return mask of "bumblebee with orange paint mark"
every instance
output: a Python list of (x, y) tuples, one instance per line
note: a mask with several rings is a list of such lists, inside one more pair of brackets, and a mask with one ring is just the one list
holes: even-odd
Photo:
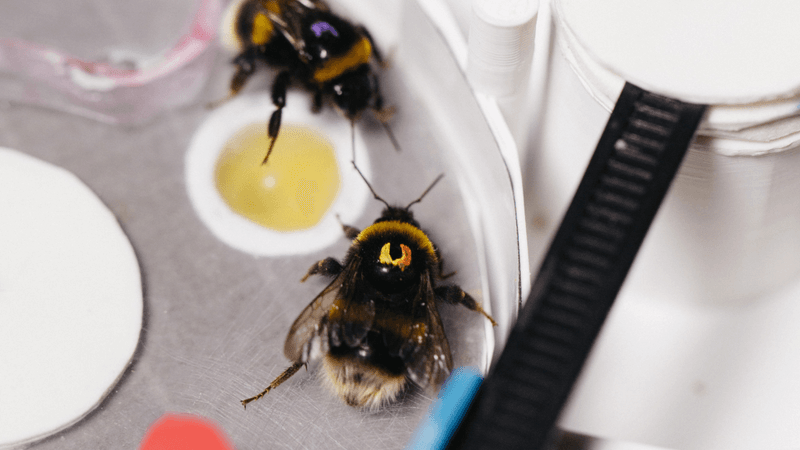
[(353, 124), (366, 109), (372, 110), (384, 126), (396, 148), (397, 144), (386, 123), (392, 112), (384, 107), (373, 62), (381, 64), (383, 60), (366, 28), (353, 24), (332, 12), (323, 0), (237, 0), (229, 6), (222, 24), (222, 40), (224, 45), (238, 55), (232, 60), (236, 70), (231, 81), (229, 98), (236, 95), (261, 63), (279, 70), (271, 89), (272, 101), (276, 108), (270, 118), (267, 130), (270, 141), (263, 163), (267, 162), (280, 130), (282, 111), (286, 103), (286, 92), (292, 82), (298, 82), (313, 95), (313, 110), (318, 111), (327, 99)]
[(259, 394), (242, 401), (243, 406), (260, 398), (289, 378), (310, 361), (321, 356), (324, 376), (332, 390), (350, 406), (373, 409), (392, 401), (412, 382), (422, 388), (437, 388), (453, 369), (452, 358), (437, 307), (440, 302), (462, 305), (483, 315), (495, 325), (494, 321), (478, 302), (456, 285), (439, 283), (443, 278), (441, 260), (433, 243), (414, 218), (410, 207), (421, 200), (439, 180), (441, 175), (423, 193), (418, 199), (403, 207), (389, 205), (370, 188), (375, 198), (387, 205), (380, 217), (362, 231), (343, 224), (345, 235), (353, 241), (342, 263), (331, 256), (312, 265), (302, 281), (313, 275), (321, 275), (333, 278), (331, 282), (301, 313), (290, 328), (284, 347), (284, 354), (293, 364)]

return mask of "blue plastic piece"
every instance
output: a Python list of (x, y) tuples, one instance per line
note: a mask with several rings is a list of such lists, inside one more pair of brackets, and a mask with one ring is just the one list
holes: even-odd
[(459, 367), (453, 372), (439, 392), (437, 401), (432, 405), (428, 414), (416, 431), (411, 440), (406, 447), (406, 450), (437, 450), (444, 449), (451, 437), (455, 432), (482, 382), (483, 378), (478, 370), (473, 367)]

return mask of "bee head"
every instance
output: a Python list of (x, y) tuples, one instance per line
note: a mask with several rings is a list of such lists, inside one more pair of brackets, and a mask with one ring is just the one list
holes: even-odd
[(396, 221), (408, 223), (418, 228), (420, 227), (419, 223), (414, 219), (413, 214), (408, 208), (387, 205), (382, 212), (381, 216), (373, 222), (376, 223), (387, 221)]
[(355, 121), (363, 111), (369, 107), (375, 93), (372, 79), (367, 65), (362, 65), (358, 69), (347, 72), (336, 78), (331, 86), (331, 90), (334, 103), (341, 113), (351, 121)]

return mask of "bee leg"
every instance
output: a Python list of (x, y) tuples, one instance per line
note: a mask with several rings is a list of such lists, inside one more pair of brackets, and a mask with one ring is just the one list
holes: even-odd
[(396, 151), (400, 152), (401, 148), (391, 128), (388, 123), (395, 113), (395, 108), (385, 106), (383, 98), (380, 92), (379, 82), (377, 77), (373, 75), (372, 77), (373, 91), (374, 93), (372, 110), (375, 117), (384, 129), (392, 144)]
[(238, 56), (233, 62), (236, 67), (236, 71), (231, 81), (230, 88), (230, 93), (231, 97), (237, 95), (244, 86), (246, 82), (255, 71), (256, 66), (255, 59), (253, 55), (253, 51), (248, 51)]
[(435, 252), (436, 256), (438, 260), (438, 274), (437, 274), (439, 279), (445, 279), (450, 277), (456, 274), (456, 271), (455, 271), (448, 273), (444, 273), (444, 262), (438, 249), (436, 249)]
[(378, 120), (385, 128), (388, 127), (388, 123), (392, 118), (396, 112), (394, 107), (390, 106), (383, 106), (383, 101), (380, 97), (379, 100), (376, 100), (376, 104), (380, 104), (382, 106), (379, 108), (377, 107), (373, 108), (374, 114)]
[(257, 395), (240, 401), (246, 410), (247, 403), (260, 399), (270, 391), (278, 386), (295, 374), (300, 368), (307, 365), (307, 363), (301, 362), (297, 362), (288, 368), (280, 375), (276, 379), (271, 382), (269, 386)]
[(343, 223), (342, 222), (338, 214), (337, 213), (336, 217), (340, 224), (346, 237), (351, 240), (354, 240), (360, 233), (359, 229)]
[(266, 164), (269, 157), (275, 144), (281, 124), (282, 110), (285, 106), (286, 102), (286, 95), (288, 87), (291, 81), (291, 74), (287, 71), (281, 71), (273, 82), (271, 95), (273, 103), (276, 107), (270, 118), (268, 126), (268, 135), (270, 142), (268, 150), (262, 164)]
[(319, 261), (310, 267), (306, 275), (301, 280), (301, 282), (305, 282), (309, 276), (319, 274), (330, 277), (336, 276), (343, 270), (343, 266), (335, 258), (329, 257)]
[(360, 233), (360, 230), (354, 227), (348, 225), (342, 224), (342, 226), (344, 233), (347, 238), (351, 240), (355, 240)]
[(496, 322), (481, 306), (475, 299), (465, 292), (460, 287), (453, 285), (439, 286), (435, 290), (436, 296), (451, 304), (459, 304), (466, 307), (471, 310), (478, 312), (485, 316), (492, 324), (493, 326), (497, 326)]
[(254, 53), (252, 49), (248, 49), (240, 54), (233, 60), (236, 70), (231, 80), (228, 96), (208, 104), (207, 108), (214, 108), (236, 96), (242, 89), (249, 78), (255, 71), (256, 67)]
[(377, 119), (382, 123), (388, 123), (394, 114), (395, 110), (391, 107), (385, 107), (383, 97), (380, 88), (380, 83), (378, 77), (371, 73), (371, 81), (374, 93), (373, 98), (373, 104), (372, 108)]

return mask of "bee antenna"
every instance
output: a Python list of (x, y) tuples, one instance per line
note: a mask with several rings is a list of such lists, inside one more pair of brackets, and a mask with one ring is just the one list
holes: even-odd
[(372, 193), (375, 199), (376, 199), (382, 202), (387, 208), (391, 207), (388, 203), (377, 194), (371, 185), (363, 174), (357, 166), (354, 160), (350, 162), (352, 162), (353, 166), (355, 169), (359, 174), (366, 184)]
[(408, 204), (405, 208), (407, 210), (413, 205), (420, 202), (435, 185), (444, 177), (444, 173), (439, 174), (436, 178), (425, 190), (417, 199)]

